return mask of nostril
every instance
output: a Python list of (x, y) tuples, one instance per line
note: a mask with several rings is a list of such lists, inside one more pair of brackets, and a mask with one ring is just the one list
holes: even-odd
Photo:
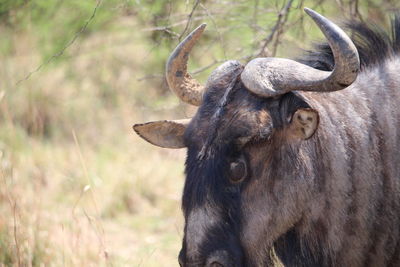
[(206, 267), (229, 267), (234, 266), (234, 263), (229, 260), (231, 258), (227, 252), (223, 250), (219, 250), (221, 251), (216, 251), (211, 254), (207, 259), (206, 263)]
[(225, 266), (220, 263), (215, 261), (213, 262), (208, 266), (213, 267), (223, 267)]

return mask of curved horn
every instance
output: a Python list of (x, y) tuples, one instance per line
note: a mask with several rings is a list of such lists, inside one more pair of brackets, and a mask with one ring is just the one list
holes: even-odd
[(170, 89), (183, 101), (196, 106), (200, 106), (201, 105), (204, 87), (201, 85), (187, 73), (187, 63), (190, 52), (194, 45), (202, 34), (207, 24), (202, 24), (188, 35), (175, 49), (170, 56), (167, 62), (166, 67), (166, 78)]
[(335, 66), (333, 72), (318, 70), (308, 66), (292, 60), (277, 58), (258, 58), (251, 61), (247, 64), (241, 76), (244, 85), (251, 91), (258, 95), (265, 97), (270, 97), (280, 95), (294, 90), (328, 92), (340, 90), (345, 88), (354, 82), (357, 77), (360, 65), (357, 49), (349, 37), (336, 25), (327, 19), (311, 9), (305, 8), (305, 12), (312, 18), (319, 27), (327, 39), (334, 56)]

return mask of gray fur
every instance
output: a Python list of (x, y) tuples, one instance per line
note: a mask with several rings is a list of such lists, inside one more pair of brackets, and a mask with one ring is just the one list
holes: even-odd
[[(400, 132), (398, 128), (400, 124), (400, 74), (400, 59), (397, 57), (376, 68), (368, 69), (360, 74), (356, 82), (345, 90), (333, 93), (301, 93), (308, 103), (320, 113), (320, 125), (318, 131), (310, 140), (296, 143), (281, 144), (275, 148), (249, 147), (250, 160), (255, 178), (242, 194), (244, 226), (241, 235), (244, 249), (255, 262), (263, 262), (265, 253), (282, 234), (293, 228), (301, 240), (302, 244), (316, 255), (322, 253), (326, 266), (400, 266), (399, 254), (400, 244)], [(266, 159), (267, 154), (279, 161), (282, 168), (271, 170)]]

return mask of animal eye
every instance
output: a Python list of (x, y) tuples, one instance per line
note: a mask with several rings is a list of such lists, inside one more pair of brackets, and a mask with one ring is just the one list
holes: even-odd
[(246, 164), (244, 160), (240, 159), (241, 160), (235, 161), (230, 163), (230, 178), (231, 182), (236, 183), (241, 182), (247, 175), (247, 168)]

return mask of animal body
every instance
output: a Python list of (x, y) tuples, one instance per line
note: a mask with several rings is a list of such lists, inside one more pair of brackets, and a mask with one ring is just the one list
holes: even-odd
[(135, 131), (146, 140), (158, 146), (173, 148), (187, 148), (186, 175), (182, 204), (185, 221), (183, 244), (179, 257), (180, 266), (270, 266), (275, 254), (285, 266), (400, 266), (400, 55), (400, 20), (394, 19), (392, 36), (359, 23), (350, 24), (353, 41), (335, 24), (312, 10), (306, 9), (327, 38), (328, 43), (320, 45), (299, 61), (276, 58), (257, 58), (244, 65), (236, 61), (228, 61), (214, 70), (204, 87), (187, 74), (186, 65), (189, 53), (206, 26), (199, 26), (174, 50), (167, 64), (167, 80), (170, 87), (183, 101), (200, 106), (192, 120), (160, 121), (134, 125)]

